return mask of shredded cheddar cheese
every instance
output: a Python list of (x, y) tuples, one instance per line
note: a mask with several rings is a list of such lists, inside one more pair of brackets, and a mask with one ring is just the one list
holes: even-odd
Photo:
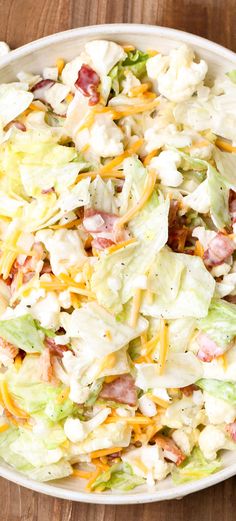
[(147, 396), (154, 402), (158, 405), (162, 407), (163, 408), (168, 408), (170, 404), (170, 403), (150, 393), (148, 393)]
[(56, 66), (58, 70), (58, 75), (60, 76), (65, 66), (65, 61), (63, 59), (59, 58), (56, 61)]
[(94, 476), (94, 472), (90, 471), (85, 471), (78, 469), (73, 469), (73, 476), (76, 477), (84, 479), (90, 479)]
[(99, 458), (115, 453), (120, 452), (122, 449), (122, 447), (112, 447), (114, 448), (100, 449), (102, 450), (93, 451), (90, 455), (92, 460), (98, 458)]
[(132, 219), (134, 218), (134, 217), (146, 203), (153, 192), (156, 180), (156, 173), (152, 170), (150, 171), (149, 171), (144, 192), (141, 198), (138, 203), (119, 219), (115, 225), (116, 228), (120, 229)]
[(97, 478), (101, 473), (102, 472), (101, 469), (97, 468), (95, 472), (93, 472), (86, 486), (86, 490), (89, 491), (91, 490), (93, 484), (96, 480)]
[(195, 244), (194, 253), (194, 255), (198, 256), (202, 258), (204, 254), (204, 249), (202, 245), (198, 239)]
[(216, 146), (222, 150), (227, 152), (236, 153), (236, 147), (234, 146), (229, 142), (219, 138), (217, 138), (215, 142)]
[(131, 88), (128, 95), (130, 96), (128, 97), (134, 97), (139, 96), (139, 95), (144, 93), (150, 89), (151, 85), (150, 83), (144, 83), (139, 85), (138, 85)]
[(6, 423), (1, 425), (0, 426), (0, 433), (5, 432), (9, 427), (10, 426)]
[(126, 241), (123, 241), (117, 244), (115, 244), (105, 249), (106, 253), (111, 254), (123, 248), (124, 248), (129, 245), (137, 242), (137, 240), (133, 238)]
[(142, 145), (143, 143), (143, 139), (139, 139), (128, 149), (123, 153), (112, 160), (102, 167), (101, 168), (99, 172), (99, 175), (109, 172), (123, 162), (124, 159), (137, 152)]
[(169, 346), (168, 337), (168, 326), (164, 319), (160, 319), (160, 356), (159, 360), (160, 370), (160, 374), (163, 374), (165, 367), (166, 360)]
[(15, 359), (14, 362), (14, 366), (17, 371), (19, 370), (22, 364), (22, 360), (21, 355), (18, 354)]
[(73, 228), (78, 225), (81, 224), (81, 219), (78, 218), (66, 223), (59, 225), (54, 225), (50, 226), (50, 228), (55, 230), (60, 229), (69, 229)]
[(18, 417), (16, 418), (20, 418), (27, 419), (29, 416), (26, 412), (20, 409), (14, 402), (8, 390), (7, 382), (3, 379), (0, 383), (0, 389), (3, 402), (5, 407), (12, 415)]
[(144, 159), (143, 160), (143, 164), (145, 167), (149, 165), (152, 158), (156, 156), (158, 153), (158, 149), (154, 149), (153, 151), (146, 155)]

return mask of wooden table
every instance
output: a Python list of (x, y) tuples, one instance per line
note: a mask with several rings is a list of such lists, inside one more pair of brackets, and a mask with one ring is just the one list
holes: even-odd
[[(47, 0), (0, 0), (0, 40), (6, 40), (12, 49), (25, 43), (49, 34), (80, 26), (104, 23), (125, 22), (156, 24), (185, 30), (213, 40), (236, 51), (236, 0)], [(136, 506), (108, 506), (88, 505), (55, 499), (32, 492), (1, 479), (0, 510), (0, 521), (116, 521), (120, 519), (127, 521), (173, 521), (234, 521), (236, 508), (236, 497), (234, 493), (235, 477), (223, 483), (199, 493), (194, 494), (182, 500)]]

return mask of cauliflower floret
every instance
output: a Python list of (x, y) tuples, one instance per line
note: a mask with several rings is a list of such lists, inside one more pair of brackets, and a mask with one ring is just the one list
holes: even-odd
[(184, 204), (187, 206), (200, 213), (208, 213), (210, 209), (210, 199), (208, 191), (208, 180), (206, 179), (190, 194), (185, 197), (184, 198)]
[(165, 123), (164, 118), (158, 118), (158, 121), (144, 131), (144, 136), (146, 144), (146, 152), (148, 153), (157, 148), (160, 148), (164, 146), (172, 146), (178, 148), (183, 148), (191, 145), (192, 139), (191, 132), (185, 130), (183, 131), (178, 131), (176, 125), (172, 123)]
[(68, 86), (72, 91), (76, 91), (75, 84), (75, 83), (78, 77), (78, 73), (84, 63), (85, 63), (82, 57), (78, 56), (71, 61), (66, 64), (62, 71), (61, 77), (62, 83)]
[(91, 65), (96, 71), (100, 75), (107, 75), (114, 66), (121, 60), (125, 59), (126, 54), (123, 48), (115, 42), (103, 40), (94, 40), (86, 43), (85, 48), (86, 53), (91, 61)]
[(145, 394), (139, 398), (138, 402), (141, 413), (146, 416), (151, 417), (155, 416), (157, 412), (157, 409), (155, 403)]
[(188, 426), (192, 428), (196, 428), (200, 423), (204, 423), (205, 419), (205, 414), (202, 408), (203, 404), (203, 395), (199, 393), (198, 399), (198, 403), (194, 403), (193, 397), (185, 397), (180, 400), (176, 401), (168, 407), (164, 413), (161, 418), (162, 424), (163, 424), (171, 428), (180, 429), (184, 426)]
[(110, 115), (106, 114), (97, 116), (94, 124), (92, 125), (90, 133), (90, 146), (98, 156), (106, 158), (107, 157), (116, 156), (121, 154), (124, 150), (122, 141), (123, 137), (123, 133), (119, 128), (113, 121)]
[(186, 427), (182, 429), (178, 429), (173, 432), (172, 437), (176, 444), (181, 450), (184, 454), (188, 456), (191, 452), (193, 448), (196, 444), (198, 440), (199, 434), (199, 430), (197, 429), (192, 429), (188, 427)]
[(32, 316), (36, 319), (41, 323), (42, 327), (51, 329), (57, 329), (59, 326), (60, 309), (60, 305), (59, 301), (55, 292), (47, 292), (47, 295), (39, 300), (35, 304), (31, 306), (31, 310)]
[(156, 445), (152, 446), (145, 446), (135, 449), (129, 451), (122, 456), (122, 460), (130, 464), (136, 475), (147, 478), (148, 482), (150, 485), (154, 484), (154, 480), (163, 480), (167, 475), (170, 471), (171, 466), (164, 461), (163, 455), (163, 451)]
[(141, 83), (139, 79), (130, 71), (127, 70), (125, 73), (125, 78), (122, 82), (122, 86), (123, 90), (122, 89), (122, 94), (127, 95), (133, 87), (139, 86)]
[(204, 456), (207, 460), (212, 460), (216, 459), (218, 451), (224, 448), (227, 442), (226, 436), (221, 428), (217, 427), (213, 425), (207, 425), (202, 431), (199, 436), (199, 445), (202, 452)]
[(44, 243), (50, 255), (50, 261), (53, 273), (57, 276), (62, 273), (66, 274), (71, 266), (78, 266), (83, 264), (87, 260), (82, 244), (79, 233), (78, 231), (62, 229), (54, 231), (48, 229), (37, 232), (37, 239)]
[(96, 414), (94, 417), (87, 421), (82, 421), (77, 418), (68, 417), (65, 422), (64, 426), (64, 430), (66, 435), (69, 440), (75, 443), (85, 440), (89, 434), (91, 432), (104, 422), (109, 414), (110, 414), (111, 410), (110, 408), (106, 407)]
[(236, 406), (234, 406), (224, 400), (217, 398), (213, 395), (211, 395), (204, 391), (205, 409), (207, 415), (210, 423), (214, 424), (229, 423), (234, 422), (236, 415)]
[(147, 62), (147, 72), (149, 77), (154, 80), (155, 88), (164, 96), (168, 99), (175, 102), (181, 102), (186, 100), (191, 97), (196, 90), (201, 86), (208, 69), (206, 62), (202, 60), (198, 63), (194, 62), (194, 54), (192, 50), (184, 44), (177, 49), (172, 50), (168, 56), (163, 56), (159, 54), (151, 58)]
[(161, 180), (162, 184), (173, 187), (177, 187), (181, 184), (183, 180), (183, 176), (177, 169), (181, 163), (181, 157), (179, 153), (175, 151), (170, 150), (166, 150), (161, 152), (159, 156), (152, 159), (150, 163), (150, 168), (156, 170)]

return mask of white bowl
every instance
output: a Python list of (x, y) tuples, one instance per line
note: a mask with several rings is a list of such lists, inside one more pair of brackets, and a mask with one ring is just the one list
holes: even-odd
[[(226, 72), (236, 67), (236, 55), (229, 50), (207, 40), (191, 34), (172, 29), (154, 26), (130, 24), (113, 24), (107, 25), (93, 26), (71, 30), (46, 37), (26, 45), (10, 53), (0, 61), (0, 83), (14, 80), (16, 73), (22, 70), (36, 73), (46, 66), (53, 65), (58, 57), (62, 57), (69, 61), (80, 52), (86, 41), (93, 39), (110, 39), (125, 44), (133, 44), (143, 50), (151, 48), (166, 52), (175, 47), (182, 42), (186, 42), (196, 51), (198, 55), (207, 60), (210, 74), (214, 75), (220, 71)], [(130, 504), (152, 502), (183, 497), (188, 494), (203, 489), (220, 482), (236, 474), (236, 452), (225, 452), (222, 457), (223, 469), (204, 479), (181, 485), (176, 485), (168, 478), (151, 489), (146, 486), (139, 487), (128, 493), (109, 492), (97, 494), (84, 492), (84, 480), (76, 478), (67, 478), (53, 482), (39, 483), (27, 478), (4, 463), (0, 464), (0, 475), (18, 484), (39, 492), (56, 497), (78, 501), (105, 504)]]

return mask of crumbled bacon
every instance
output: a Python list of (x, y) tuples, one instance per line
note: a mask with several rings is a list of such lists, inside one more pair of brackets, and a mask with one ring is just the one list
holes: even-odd
[(117, 231), (115, 229), (115, 225), (120, 216), (90, 208), (86, 209), (84, 213), (83, 224), (84, 229), (93, 237), (92, 246), (97, 249), (101, 250), (128, 238), (128, 234), (125, 230)]
[(227, 425), (226, 425), (225, 429), (226, 431), (230, 436), (235, 443), (236, 441), (236, 421), (235, 421), (231, 423)]
[(233, 225), (235, 222), (236, 224), (236, 192), (232, 190), (230, 190), (229, 197), (229, 210), (231, 217)]
[(44, 341), (45, 346), (46, 346), (52, 355), (62, 358), (64, 352), (68, 351), (68, 346), (66, 345), (61, 344), (57, 344), (53, 338), (47, 337), (46, 337)]
[(163, 449), (165, 458), (173, 462), (178, 466), (184, 461), (186, 457), (185, 455), (175, 443), (172, 439), (166, 436), (162, 435), (156, 435), (154, 439), (156, 443), (159, 447)]
[(50, 382), (52, 380), (53, 374), (52, 356), (50, 350), (45, 348), (40, 356), (40, 365), (41, 379), (46, 382)]
[(35, 242), (32, 249), (33, 251), (33, 256), (28, 256), (20, 263), (17, 259), (14, 263), (11, 272), (11, 293), (13, 294), (16, 288), (18, 277), (18, 272), (22, 273), (22, 284), (28, 283), (35, 274), (37, 264), (40, 260), (44, 260), (45, 256), (45, 252), (42, 243), (38, 242)]
[(128, 374), (125, 374), (120, 376), (113, 381), (109, 383), (104, 384), (99, 396), (104, 399), (114, 401), (119, 403), (123, 403), (127, 404), (131, 406), (135, 406), (137, 402), (137, 392), (134, 380), (132, 376)]
[(100, 95), (98, 91), (98, 87), (100, 82), (100, 78), (98, 74), (87, 64), (83, 64), (81, 68), (78, 73), (78, 77), (75, 83), (75, 87), (79, 89), (85, 97), (89, 97), (89, 105), (94, 105), (98, 103), (100, 98)]
[(19, 350), (18, 348), (1, 337), (0, 338), (0, 353), (9, 358), (13, 360), (15, 359), (19, 352)]
[(226, 350), (221, 347), (220, 347), (205, 333), (200, 333), (197, 338), (197, 342), (199, 346), (199, 350), (197, 354), (197, 357), (204, 362), (211, 362), (213, 359), (218, 357), (222, 355), (225, 351)]
[(184, 395), (185, 396), (187, 397), (192, 396), (193, 392), (200, 389), (199, 388), (197, 385), (193, 384), (190, 385), (186, 386), (180, 389)]
[(236, 247), (234, 243), (230, 238), (223, 234), (224, 233), (219, 232), (209, 243), (208, 248), (204, 253), (203, 258), (204, 262), (207, 267), (211, 267), (219, 265), (223, 263), (234, 251)]
[(54, 80), (44, 79), (35, 84), (31, 89), (31, 91), (34, 95), (34, 98), (43, 102), (46, 102), (45, 95), (46, 91), (50, 88), (55, 84), (55, 81)]

